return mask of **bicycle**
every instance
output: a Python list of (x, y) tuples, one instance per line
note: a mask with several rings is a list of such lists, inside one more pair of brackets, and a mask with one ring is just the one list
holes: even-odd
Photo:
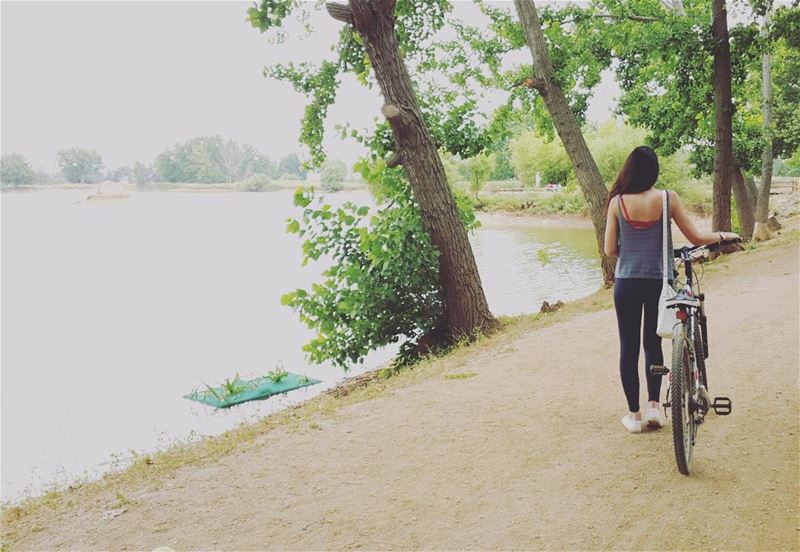
[(729, 415), (733, 407), (729, 397), (716, 397), (712, 401), (708, 391), (708, 380), (705, 360), (709, 357), (707, 322), (704, 306), (705, 294), (700, 292), (699, 281), (694, 272), (692, 265), (698, 254), (717, 250), (722, 246), (737, 243), (742, 240), (738, 238), (714, 244), (691, 247), (686, 246), (673, 250), (676, 267), (683, 263), (686, 282), (675, 297), (667, 302), (667, 308), (677, 308), (677, 317), (672, 340), (672, 369), (662, 365), (650, 365), (651, 373), (663, 376), (669, 374), (669, 383), (663, 408), (670, 407), (676, 462), (680, 473), (686, 475), (691, 473), (694, 446), (696, 442), (698, 426), (702, 424), (707, 413), (713, 409), (716, 415)]

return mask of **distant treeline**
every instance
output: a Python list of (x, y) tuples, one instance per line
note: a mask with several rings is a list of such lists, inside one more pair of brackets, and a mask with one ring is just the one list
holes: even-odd
[[(99, 152), (81, 148), (61, 149), (56, 156), (60, 172), (54, 174), (35, 169), (25, 157), (19, 154), (4, 154), (0, 160), (0, 180), (3, 186), (19, 186), (35, 184), (90, 183), (105, 181), (128, 182), (143, 186), (157, 182), (215, 184), (241, 182), (244, 189), (255, 190), (266, 189), (273, 180), (306, 180), (308, 173), (298, 155), (294, 153), (281, 157), (277, 163), (250, 144), (241, 144), (215, 136), (203, 136), (179, 143), (161, 153), (149, 164), (140, 162), (106, 170)], [(465, 161), (443, 152), (443, 161), (451, 185), (466, 187), (476, 195), (487, 181), (516, 180), (525, 187), (554, 183), (562, 185), (575, 184), (575, 175), (562, 144), (557, 140), (549, 141), (529, 130), (520, 130), (514, 137), (496, 145), (491, 150)], [(607, 184), (612, 181), (627, 154), (634, 145), (644, 141), (644, 132), (615, 121), (610, 121), (599, 126), (587, 128), (587, 139)], [(664, 158), (662, 184), (680, 188), (689, 178), (689, 164), (684, 151)], [(327, 191), (338, 191), (349, 175), (348, 167), (341, 160), (329, 159), (319, 169), (320, 184)], [(776, 176), (800, 176), (800, 151), (788, 159), (776, 158), (774, 168)]]
[(112, 169), (105, 167), (100, 154), (94, 150), (79, 148), (62, 149), (57, 153), (58, 173), (52, 174), (42, 169), (36, 170), (24, 156), (16, 153), (4, 154), (0, 159), (0, 180), (3, 186), (18, 186), (36, 184), (75, 183), (93, 183), (103, 181), (128, 182), (144, 185), (154, 182), (195, 183), (227, 183), (247, 181), (263, 183), (279, 178), (305, 180), (308, 175), (298, 155), (294, 153), (282, 157), (277, 163), (250, 144), (240, 144), (232, 140), (226, 140), (217, 135), (198, 137), (175, 145), (159, 154), (152, 163), (138, 162)]

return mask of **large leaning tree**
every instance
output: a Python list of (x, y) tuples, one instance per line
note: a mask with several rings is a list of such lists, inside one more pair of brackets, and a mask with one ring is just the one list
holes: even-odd
[[(566, 21), (578, 9), (573, 6), (549, 6), (539, 12), (531, 0), (515, 1), (516, 17), (504, 7), (480, 0), (475, 0), (488, 24), (481, 26), (452, 22), (458, 37), (439, 44), (440, 54), (433, 66), (448, 75), (453, 83), (475, 95), (481, 90), (491, 89), (506, 98), (494, 112), (486, 131), (493, 140), (500, 143), (522, 130), (533, 129), (548, 140), (558, 137), (563, 143), (588, 206), (596, 234), (603, 279), (606, 285), (613, 282), (614, 260), (603, 254), (606, 200), (608, 193), (601, 174), (582, 134), (581, 128), (592, 91), (600, 81), (601, 73), (611, 62), (608, 48), (589, 33), (576, 37), (569, 32), (575, 26)], [(518, 59), (523, 51), (531, 62), (520, 64)]]
[[(313, 162), (320, 164), (325, 158), (322, 149), (322, 122), (334, 100), (340, 71), (351, 71), (364, 83), (374, 76), (385, 101), (381, 112), (389, 126), (379, 126), (372, 136), (360, 138), (373, 146), (371, 151), (381, 153), (380, 165), (389, 169), (399, 168), (409, 184), (420, 213), (423, 226), (438, 254), (438, 273), (444, 304), (444, 331), (448, 340), (493, 330), (498, 324), (488, 307), (473, 253), (452, 192), (448, 184), (436, 142), (429, 127), (430, 113), (424, 113), (404, 59), (404, 53), (412, 52), (442, 25), (444, 12), (451, 8), (445, 0), (352, 0), (348, 3), (329, 2), (325, 6), (329, 15), (343, 24), (339, 42), (335, 48), (338, 58), (324, 62), (317, 71), (306, 65), (288, 65), (272, 69), (273, 76), (291, 81), (295, 87), (313, 98), (306, 111), (301, 139), (310, 146)], [(251, 23), (262, 31), (280, 27), (299, 2), (292, 0), (264, 0), (249, 12)]]
[(599, 169), (587, 145), (578, 122), (570, 107), (565, 94), (556, 78), (537, 11), (533, 0), (514, 0), (514, 4), (524, 32), (525, 38), (533, 59), (534, 75), (524, 83), (539, 92), (574, 168), (575, 174), (588, 205), (596, 235), (605, 284), (609, 285), (613, 280), (615, 260), (604, 253), (604, 238), (608, 192)]

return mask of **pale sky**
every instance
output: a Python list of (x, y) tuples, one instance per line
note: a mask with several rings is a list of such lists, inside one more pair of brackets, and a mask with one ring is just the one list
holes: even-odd
[[(5, 153), (23, 153), (36, 168), (57, 171), (56, 153), (60, 148), (79, 147), (95, 149), (102, 155), (105, 166), (111, 169), (137, 161), (152, 162), (156, 155), (177, 142), (203, 135), (219, 134), (242, 143), (251, 143), (274, 159), (293, 151), (306, 155), (298, 140), (306, 98), (286, 84), (262, 76), (263, 67), (279, 61), (318, 61), (327, 57), (341, 25), (322, 12), (313, 18), (315, 34), (304, 39), (294, 37), (282, 45), (274, 45), (244, 19), (251, 2), (224, 1), (138, 2), (77, 2), (1, 1), (0, 149)], [(329, 124), (349, 122), (358, 127), (371, 126), (372, 119), (378, 115), (381, 103), (377, 90), (368, 90), (347, 77), (328, 116)], [(608, 76), (601, 84), (587, 116), (592, 120), (606, 120), (619, 87)], [(353, 161), (364, 152), (353, 140), (343, 142), (331, 131), (326, 137), (326, 149), (331, 156)], [(455, 16), (474, 23), (480, 17), (471, 2), (455, 2)]]

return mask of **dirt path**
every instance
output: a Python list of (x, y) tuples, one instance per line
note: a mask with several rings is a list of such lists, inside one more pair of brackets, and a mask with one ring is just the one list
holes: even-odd
[(452, 371), (478, 374), (466, 379), (434, 378), (337, 411), (334, 417), (318, 418), (319, 429), (273, 431), (261, 437), (261, 448), (225, 457), (212, 465), (182, 469), (164, 486), (124, 490), (136, 503), (114, 520), (100, 520), (107, 504), (102, 500), (67, 509), (43, 510), (19, 522), (20, 542), (9, 541), (10, 549), (149, 549), (165, 544), (177, 549), (253, 550), (258, 549), (645, 549), (798, 550), (798, 437), (800, 414), (798, 400), (798, 325), (800, 253), (795, 245), (756, 252), (707, 279), (710, 342), (709, 381), (712, 393), (732, 396), (734, 411), (727, 419), (711, 415), (699, 434), (694, 474), (687, 478), (676, 473), (670, 428), (631, 436), (618, 422), (626, 407), (617, 372), (618, 344), (613, 310), (589, 314), (486, 348)]

